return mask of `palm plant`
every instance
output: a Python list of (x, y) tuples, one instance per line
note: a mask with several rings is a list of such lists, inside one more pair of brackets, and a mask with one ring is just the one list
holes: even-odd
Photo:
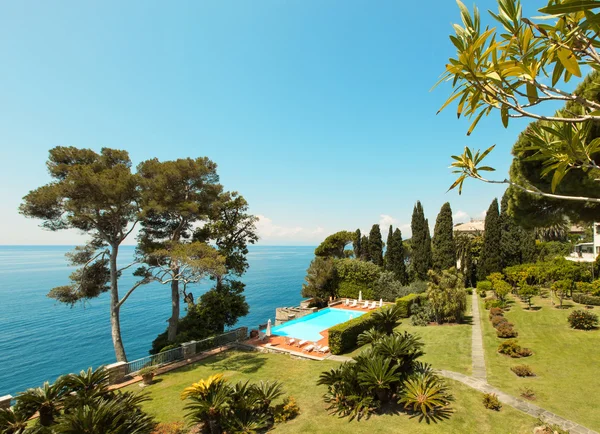
[(398, 402), (406, 408), (419, 413), (424, 417), (429, 417), (431, 413), (442, 408), (448, 404), (448, 395), (446, 386), (438, 377), (429, 373), (427, 374), (419, 374), (407, 380), (403, 383), (404, 391)]
[(375, 392), (379, 400), (383, 402), (387, 401), (388, 397), (388, 393), (401, 379), (401, 375), (397, 372), (398, 367), (392, 364), (390, 359), (385, 359), (381, 356), (377, 356), (369, 359), (359, 367), (358, 377), (360, 385), (365, 387)]
[(422, 350), (423, 344), (418, 336), (413, 335), (405, 331), (404, 333), (397, 333), (383, 338), (376, 343), (373, 347), (373, 352), (385, 359), (391, 360), (398, 369), (404, 379), (413, 372), (415, 361), (425, 353)]
[(40, 425), (47, 427), (51, 426), (54, 422), (55, 418), (60, 414), (60, 408), (63, 402), (64, 397), (68, 390), (64, 385), (62, 378), (59, 378), (52, 386), (46, 381), (42, 387), (28, 389), (24, 392), (20, 393), (16, 398), (18, 407), (26, 417), (30, 417), (38, 411)]
[(372, 344), (380, 339), (386, 334), (379, 330), (374, 327), (360, 334), (357, 339), (357, 343), (360, 347), (368, 344)]
[(227, 380), (224, 379), (222, 374), (216, 374), (211, 376), (204, 380), (201, 380), (184, 389), (181, 395), (181, 399), (183, 400), (189, 397), (195, 396), (197, 397), (205, 395), (208, 391), (212, 387), (219, 383), (223, 383)]
[(283, 391), (281, 383), (277, 381), (273, 382), (268, 381), (264, 382), (261, 380), (260, 382), (253, 385), (252, 388), (253, 393), (256, 397), (259, 405), (265, 412), (270, 406), (273, 401), (283, 395)]
[(251, 408), (236, 408), (224, 421), (224, 427), (227, 433), (244, 434), (253, 434), (263, 430), (268, 427), (270, 423), (268, 415), (264, 413), (258, 412)]
[(92, 405), (83, 405), (64, 413), (60, 418), (57, 425), (53, 426), (53, 433), (60, 434), (148, 434), (152, 433), (156, 425), (152, 417), (142, 411), (140, 404), (149, 398), (129, 393), (116, 393), (109, 397), (96, 399)]
[(107, 370), (102, 367), (98, 367), (95, 371), (90, 368), (86, 371), (82, 371), (78, 374), (70, 374), (62, 378), (63, 384), (71, 392), (65, 396), (65, 405), (68, 407), (90, 405), (98, 398), (105, 396), (108, 392), (108, 379), (109, 375)]
[(196, 423), (204, 423), (208, 424), (211, 434), (217, 434), (221, 432), (220, 420), (229, 410), (232, 402), (231, 395), (231, 388), (223, 381), (212, 381), (208, 387), (202, 389), (202, 392), (194, 395), (189, 393), (186, 398), (192, 401), (184, 407), (188, 412), (186, 416)]
[(11, 409), (6, 409), (0, 408), (0, 432), (7, 434), (20, 434), (24, 433), (27, 428), (27, 424), (28, 418), (18, 407)]
[(402, 317), (402, 312), (398, 305), (395, 304), (391, 306), (385, 306), (379, 309), (372, 314), (372, 319), (375, 324), (376, 328), (383, 331), (388, 335), (392, 334), (395, 327), (400, 324), (400, 320)]

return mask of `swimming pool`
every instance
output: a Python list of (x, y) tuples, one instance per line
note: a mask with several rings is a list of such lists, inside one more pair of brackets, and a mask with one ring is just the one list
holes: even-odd
[(364, 314), (364, 312), (344, 309), (328, 308), (282, 324), (271, 328), (271, 333), (275, 335), (291, 337), (298, 339), (311, 341), (315, 342), (322, 339), (320, 332), (336, 325), (358, 317)]

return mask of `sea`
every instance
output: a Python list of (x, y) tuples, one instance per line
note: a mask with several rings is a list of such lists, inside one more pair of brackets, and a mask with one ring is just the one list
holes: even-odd
[[(53, 287), (68, 284), (68, 278), (74, 269), (68, 265), (65, 255), (73, 246), (0, 246), (0, 396), (10, 394), (14, 396), (27, 388), (40, 386), (46, 381), (52, 382), (60, 375), (115, 362), (109, 318), (109, 294), (105, 293), (96, 299), (70, 307), (47, 297), (48, 291)], [(236, 326), (256, 327), (274, 318), (276, 307), (298, 305), (301, 300), (301, 288), (307, 269), (314, 254), (314, 246), (250, 246), (248, 255), (249, 269), (242, 279), (246, 285), (245, 296), (250, 307), (248, 315), (240, 319)], [(153, 339), (166, 328), (170, 310), (170, 287), (154, 283), (137, 288), (121, 309), (121, 329), (127, 355), (130, 361), (147, 356)], [(130, 262), (134, 254), (134, 246), (121, 246), (119, 264), (124, 265)], [(120, 293), (124, 294), (136, 279), (132, 274), (124, 274), (120, 280)], [(209, 280), (190, 289), (196, 298), (212, 287)]]

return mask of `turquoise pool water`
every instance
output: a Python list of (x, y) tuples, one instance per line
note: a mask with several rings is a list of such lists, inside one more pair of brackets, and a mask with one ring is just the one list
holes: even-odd
[(320, 332), (336, 325), (358, 317), (365, 313), (353, 310), (327, 308), (317, 312), (285, 323), (271, 328), (271, 333), (275, 335), (291, 337), (298, 339), (316, 342), (322, 338)]

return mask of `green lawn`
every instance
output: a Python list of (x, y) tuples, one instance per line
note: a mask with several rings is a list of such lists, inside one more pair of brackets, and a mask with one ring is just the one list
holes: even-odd
[[(328, 414), (321, 398), (325, 388), (316, 384), (319, 374), (323, 371), (335, 366), (337, 362), (295, 359), (283, 354), (248, 353), (235, 351), (230, 351), (210, 358), (191, 366), (157, 377), (157, 383), (145, 389), (153, 400), (145, 404), (146, 410), (163, 422), (183, 420), (183, 403), (179, 398), (181, 390), (192, 383), (215, 373), (222, 372), (234, 382), (241, 379), (260, 380), (279, 380), (283, 382), (286, 393), (295, 397), (301, 409), (301, 413), (296, 419), (284, 424), (276, 426), (275, 432), (288, 433), (312, 432), (319, 433), (338, 433), (342, 432), (363, 433), (395, 433), (399, 432), (414, 433), (530, 433), (535, 425), (536, 420), (507, 406), (499, 412), (486, 410), (481, 403), (481, 394), (459, 383), (449, 382), (455, 400), (452, 405), (454, 411), (450, 418), (441, 422), (428, 424), (419, 422), (404, 414), (373, 416), (368, 420), (350, 422)], [(129, 390), (139, 390), (138, 385), (131, 385)]]
[[(497, 353), (497, 348), (502, 339), (498, 339), (488, 318), (488, 314), (480, 300), (486, 361), (489, 383), (515, 396), (519, 396), (521, 387), (526, 386), (533, 388), (537, 396), (536, 404), (569, 419), (573, 420), (595, 430), (600, 430), (600, 416), (597, 399), (600, 394), (600, 331), (583, 331), (570, 329), (566, 318), (572, 310), (573, 303), (566, 300), (565, 305), (571, 305), (566, 309), (558, 309), (552, 306), (549, 298), (543, 299), (537, 296), (533, 303), (542, 309), (529, 312), (521, 302), (516, 301), (505, 315), (508, 320), (513, 323), (519, 334), (518, 340), (521, 345), (533, 349), (533, 356), (522, 359), (512, 359)], [(522, 363), (530, 365), (537, 376), (532, 378), (519, 378), (510, 371), (509, 367)]]
[[(468, 375), (472, 374), (471, 351), (471, 338), (472, 334), (471, 311), (471, 296), (468, 294), (467, 317), (465, 323), (458, 325), (450, 325), (417, 327), (410, 325), (410, 319), (403, 319), (401, 325), (396, 329), (401, 331), (405, 330), (421, 337), (425, 345), (425, 355), (421, 360), (432, 364), (434, 368), (450, 370)], [(362, 351), (362, 348), (358, 348), (344, 355), (352, 357)]]

